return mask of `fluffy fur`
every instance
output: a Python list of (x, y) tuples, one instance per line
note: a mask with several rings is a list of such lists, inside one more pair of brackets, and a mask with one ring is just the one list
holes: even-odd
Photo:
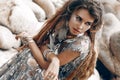
[(104, 6), (104, 9), (105, 13), (112, 13), (116, 15), (119, 20), (120, 20), (120, 2), (119, 2), (116, 0), (101, 0)]
[(31, 1), (33, 0), (23, 0), (25, 4), (27, 4), (34, 13), (39, 22), (44, 21), (46, 17), (45, 11), (42, 9), (44, 8), (42, 8), (37, 4), (33, 2)]
[(15, 37), (16, 36), (12, 34), (10, 30), (5, 27), (1, 26), (0, 27), (0, 49), (6, 49), (15, 48), (19, 47), (21, 43), (20, 40), (16, 40)]
[(51, 1), (52, 0), (32, 0), (39, 5), (45, 10), (47, 17), (48, 18), (52, 17), (52, 15), (54, 15), (56, 11), (55, 7)]
[[(100, 36), (98, 37), (97, 38), (97, 43), (96, 48), (97, 46), (97, 51), (99, 54), (99, 58), (106, 67), (112, 72), (120, 76), (120, 69), (117, 68), (118, 67), (120, 66), (119, 64), (120, 64), (117, 59), (117, 58), (115, 57), (119, 55), (114, 55), (114, 56), (113, 58), (113, 54), (110, 49), (110, 45), (108, 44), (112, 43), (110, 41), (111, 36), (115, 33), (120, 32), (120, 22), (115, 15), (111, 13), (108, 13), (104, 15), (104, 24), (102, 29), (98, 32), (96, 36)], [(116, 67), (118, 70), (116, 71)], [(114, 39), (116, 39), (115, 37)]]
[[(44, 22), (38, 22), (38, 20), (40, 20), (41, 18), (41, 20), (45, 19), (45, 14), (44, 12), (42, 17), (42, 14), (38, 14), (43, 10), (41, 8), (33, 2), (29, 0), (26, 1), (22, 0), (5, 0), (7, 1), (0, 0), (0, 25), (2, 25), (10, 30), (11, 31), (7, 32), (11, 34), (10, 35), (17, 34), (21, 32), (25, 32), (24, 31), (29, 33), (31, 36), (35, 36), (37, 33), (42, 27), (41, 27)], [(0, 48), (4, 49), (8, 49), (12, 47), (13, 45), (14, 47), (13, 42), (9, 42), (9, 48), (7, 45), (6, 47), (6, 43), (8, 45), (7, 39), (9, 41), (8, 36), (11, 40), (12, 38), (15, 39), (8, 34), (8, 35), (7, 37), (5, 32), (4, 34), (2, 30), (0, 34), (3, 38), (3, 35), (5, 35), (3, 40), (2, 39), (0, 43), (2, 44)], [(6, 40), (5, 42), (4, 40), (5, 38)], [(37, 19), (36, 17), (37, 15)]]

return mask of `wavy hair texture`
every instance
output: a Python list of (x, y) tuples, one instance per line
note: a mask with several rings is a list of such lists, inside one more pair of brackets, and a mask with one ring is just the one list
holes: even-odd
[(103, 9), (101, 2), (100, 4), (99, 0), (95, 1), (97, 0), (70, 0), (64, 4), (62, 8), (58, 10), (54, 16), (50, 19), (48, 19), (46, 23), (45, 22), (44, 27), (38, 34), (34, 39), (38, 45), (39, 47), (43, 42), (43, 41), (47, 39), (48, 37), (47, 33), (52, 33), (54, 31), (55, 27), (61, 27), (66, 24), (67, 20), (68, 22), (73, 12), (79, 9), (84, 8), (82, 9), (87, 9), (91, 16), (93, 16), (95, 20), (94, 19), (94, 23), (93, 23), (91, 28), (87, 31), (87, 33), (91, 40), (91, 48), (89, 54), (85, 59), (78, 67), (78, 68), (71, 73), (72, 74), (68, 76), (67, 80), (74, 80), (74, 78), (77, 78), (77, 80), (87, 80), (88, 76), (89, 78), (90, 76), (93, 72), (96, 64), (97, 56), (97, 55), (94, 50), (94, 43), (96, 31), (97, 31), (101, 28), (102, 22), (102, 16), (103, 12), (102, 7)]

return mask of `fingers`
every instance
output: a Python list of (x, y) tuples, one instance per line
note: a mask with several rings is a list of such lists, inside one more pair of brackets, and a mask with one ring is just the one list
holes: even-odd
[(23, 33), (17, 34), (15, 38), (17, 39), (23, 37), (25, 33), (26, 32), (21, 32)]
[(19, 38), (24, 41), (28, 41), (32, 39), (32, 36), (30, 35), (26, 32), (23, 32), (21, 33), (15, 36), (17, 37), (14, 38), (18, 39)]
[(54, 80), (55, 76), (55, 74), (54, 74), (50, 72), (49, 72), (46, 78), (48, 78), (50, 80)]
[(58, 61), (54, 61), (56, 60), (54, 59), (53, 58), (47, 69), (44, 73), (44, 79), (47, 80), (57, 80), (58, 78), (59, 68), (60, 66)]
[(15, 38), (16, 39), (18, 40), (19, 36), (16, 35)]
[(15, 38), (18, 40), (19, 37), (20, 39), (21, 35), (22, 34), (18, 34), (18, 36), (17, 34)]
[(58, 75), (50, 71), (51, 72), (47, 72), (46, 71), (45, 76), (43, 76), (45, 80), (58, 80)]

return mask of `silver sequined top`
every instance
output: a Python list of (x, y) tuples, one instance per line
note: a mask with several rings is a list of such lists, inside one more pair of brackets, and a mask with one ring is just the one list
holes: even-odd
[(53, 34), (49, 36), (50, 38), (50, 44), (48, 44), (48, 47), (55, 52), (56, 55), (60, 53), (60, 52), (65, 50), (70, 49), (73, 51), (76, 51), (80, 53), (80, 56), (67, 64), (64, 65), (60, 67), (59, 76), (59, 80), (63, 80), (64, 79), (76, 68), (77, 68), (77, 67), (81, 62), (84, 58), (85, 60), (85, 58), (88, 54), (90, 49), (90, 41), (89, 37), (85, 35), (81, 35), (76, 37), (72, 39), (67, 39), (59, 41), (56, 41)]

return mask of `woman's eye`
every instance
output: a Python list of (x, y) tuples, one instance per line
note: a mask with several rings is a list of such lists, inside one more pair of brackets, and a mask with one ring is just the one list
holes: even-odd
[(91, 26), (93, 24), (89, 22), (86, 23), (87, 26)]
[(78, 21), (82, 21), (82, 18), (78, 16), (76, 16), (76, 20)]

